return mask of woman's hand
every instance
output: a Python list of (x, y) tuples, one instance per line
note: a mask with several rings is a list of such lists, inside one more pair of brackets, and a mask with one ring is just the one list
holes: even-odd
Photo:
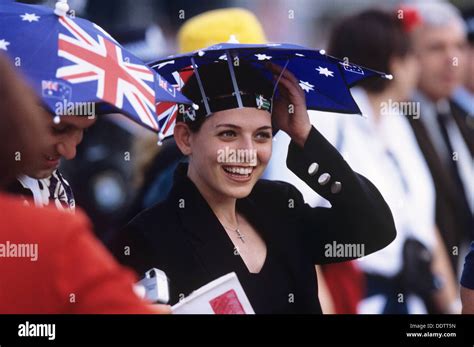
[[(311, 125), (307, 111), (304, 91), (300, 87), (297, 79), (290, 71), (285, 70), (282, 75), (278, 85), (278, 95), (273, 101), (272, 115), (274, 123), (279, 129), (284, 131), (302, 148), (311, 130)], [(275, 64), (269, 63), (267, 66), (270, 71), (273, 72), (275, 81), (276, 82), (283, 68)]]

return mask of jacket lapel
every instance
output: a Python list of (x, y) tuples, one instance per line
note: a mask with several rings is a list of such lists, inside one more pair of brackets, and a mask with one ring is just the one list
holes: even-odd
[[(230, 272), (235, 271), (240, 279), (247, 278), (250, 274), (245, 264), (240, 256), (236, 251), (232, 242), (212, 210), (195, 185), (187, 176), (187, 165), (180, 164), (175, 173), (175, 182), (170, 195), (172, 203), (184, 203), (183, 207), (179, 209), (179, 218), (185, 232), (197, 256), (210, 279), (215, 279)], [(294, 238), (285, 237), (287, 226), (281, 224), (281, 220), (269, 213), (272, 209), (272, 202), (268, 202), (266, 198), (255, 192), (255, 189), (248, 197), (237, 200), (236, 209), (241, 212), (260, 234), (266, 244), (267, 250), (267, 257), (264, 266), (270, 256), (281, 261), (292, 257), (288, 250), (295, 249), (288, 244), (295, 242)], [(296, 269), (291, 268), (290, 262), (284, 261), (280, 265), (286, 267), (289, 274), (293, 274)], [(265, 198), (266, 203), (262, 204), (261, 198)]]
[(472, 117), (464, 112), (453, 102), (451, 102), (451, 108), (454, 119), (458, 127), (469, 150), (471, 157), (474, 156), (474, 134), (473, 123)]
[(175, 181), (174, 186), (170, 194), (170, 198), (180, 207), (178, 210), (179, 218), (185, 232), (191, 244), (205, 271), (208, 272), (212, 279), (216, 279), (220, 276), (236, 270), (241, 271), (246, 269), (245, 265), (238, 254), (234, 251), (234, 246), (224, 229), (208, 204), (192, 181), (187, 176), (187, 165), (181, 163), (175, 174)]
[(452, 178), (448, 173), (439, 157), (425, 127), (420, 121), (409, 118), (415, 135), (421, 150), (425, 158), (432, 175), (437, 190), (441, 190), (443, 196), (448, 198), (452, 203), (456, 204), (457, 200), (457, 195), (458, 189)]

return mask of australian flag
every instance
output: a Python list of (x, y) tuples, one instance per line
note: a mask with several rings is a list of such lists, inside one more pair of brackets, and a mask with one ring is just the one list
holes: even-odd
[(160, 101), (190, 104), (189, 100), (182, 95), (150, 68), (122, 46), (98, 25), (70, 14), (58, 15), (50, 7), (31, 5), (0, 0), (0, 52), (5, 53), (20, 70), (48, 108), (54, 112), (57, 101), (76, 103), (89, 102), (102, 105), (101, 109), (111, 112), (123, 113), (136, 122), (155, 131), (159, 130), (155, 104)]

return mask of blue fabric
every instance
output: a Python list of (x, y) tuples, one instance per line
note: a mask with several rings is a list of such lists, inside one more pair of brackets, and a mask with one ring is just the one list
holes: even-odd
[(453, 94), (452, 98), (454, 102), (456, 102), (464, 111), (468, 113), (468, 117), (473, 117), (474, 107), (474, 94), (470, 93), (466, 88), (462, 87), (458, 87)]
[(148, 190), (144, 196), (143, 201), (142, 208), (144, 209), (149, 208), (155, 204), (165, 200), (171, 190), (173, 183), (173, 178), (174, 172), (181, 160), (181, 158), (178, 158), (166, 168), (161, 171), (150, 184)]
[(382, 314), (409, 314), (408, 307), (406, 300), (398, 301), (399, 294), (403, 294), (406, 298), (407, 293), (400, 287), (398, 281), (394, 278), (389, 278), (381, 276), (376, 275), (366, 274), (366, 298), (377, 295), (383, 295), (386, 300), (386, 303), (383, 308), (382, 311), (377, 313)]
[[(368, 78), (388, 78), (387, 74), (352, 64), (346, 63), (336, 58), (326, 55), (324, 51), (320, 51), (297, 45), (280, 43), (260, 44), (244, 44), (220, 43), (195, 52), (172, 56), (152, 62), (149, 65), (170, 83), (177, 86), (182, 84), (181, 76), (188, 72), (193, 72), (193, 60), (198, 68), (205, 65), (226, 61), (228, 55), (241, 62), (249, 64), (261, 71), (263, 76), (274, 84), (273, 75), (265, 65), (269, 62), (287, 68), (296, 78), (299, 84), (305, 93), (307, 109), (352, 114), (362, 114), (350, 92), (351, 87)], [(164, 126), (175, 119), (176, 113), (167, 111), (159, 115), (160, 127)], [(165, 133), (164, 137), (172, 136), (172, 132)]]
[(465, 262), (463, 271), (461, 279), (461, 285), (464, 287), (474, 290), (474, 242), (471, 243), (470, 251), (467, 255), (465, 259)]
[(99, 109), (94, 113), (109, 113), (113, 111), (123, 113), (143, 126), (158, 131), (158, 122), (155, 103), (159, 101), (190, 103), (177, 89), (116, 42), (112, 37), (97, 25), (81, 18), (74, 18), (68, 15), (61, 17), (56, 15), (53, 9), (48, 7), (10, 2), (1, 2), (0, 7), (0, 51), (6, 54), (25, 76), (30, 85), (36, 92), (48, 109), (54, 114), (65, 114), (65, 106), (87, 102), (96, 104)]

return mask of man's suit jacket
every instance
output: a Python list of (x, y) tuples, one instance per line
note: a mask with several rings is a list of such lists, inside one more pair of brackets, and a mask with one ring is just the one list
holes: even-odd
[[(363, 245), (365, 256), (386, 246), (395, 238), (396, 232), (391, 212), (378, 190), (365, 178), (353, 172), (337, 151), (316, 129), (312, 129), (303, 149), (290, 142), (287, 165), (298, 177), (331, 202), (332, 208), (312, 208), (304, 203), (301, 193), (289, 183), (259, 180), (248, 197), (237, 200), (237, 210), (243, 213), (261, 235), (267, 246), (267, 260), (270, 255), (288, 275), (286, 282), (265, 283), (274, 289), (281, 285), (290, 286), (296, 301), (290, 308), (281, 309), (261, 304), (250, 288), (258, 275), (250, 274), (242, 260), (234, 251), (234, 247), (226, 232), (197, 188), (187, 176), (187, 167), (184, 163), (176, 170), (173, 189), (166, 200), (146, 210), (135, 217), (110, 245), (112, 251), (123, 264), (130, 266), (141, 274), (154, 266), (165, 271), (170, 279), (171, 304), (214, 279), (233, 271), (236, 273), (254, 308), (257, 313), (300, 312), (321, 312), (317, 294), (317, 283), (314, 265), (350, 260), (358, 256), (327, 254), (328, 245)], [(323, 173), (330, 173), (331, 181), (325, 185), (318, 184), (318, 177)], [(311, 175), (307, 168), (314, 162), (320, 165), (316, 175)], [(343, 184), (340, 192), (331, 191), (336, 180)]]
[[(462, 193), (456, 184), (453, 177), (443, 163), (442, 159), (438, 154), (426, 128), (423, 123), (418, 119), (410, 119), (410, 123), (429, 168), (432, 175), (436, 191), (436, 222), (444, 241), (451, 259), (453, 269), (457, 272), (459, 258), (453, 252), (453, 247), (459, 247), (463, 241), (471, 237), (468, 233), (466, 222), (470, 218), (472, 225), (472, 214), (462, 203), (460, 197)], [(453, 102), (450, 103), (453, 118), (460, 131), (472, 157), (474, 154), (474, 129), (472, 120), (469, 120), (469, 115)]]

